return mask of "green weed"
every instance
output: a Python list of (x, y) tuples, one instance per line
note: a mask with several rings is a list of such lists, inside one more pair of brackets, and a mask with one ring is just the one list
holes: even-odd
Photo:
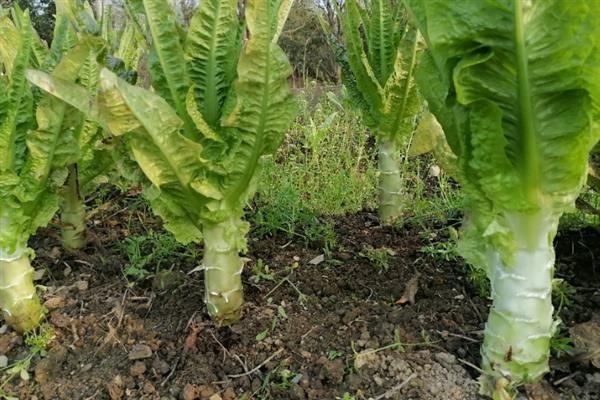
[(552, 297), (554, 304), (556, 308), (555, 313), (557, 317), (564, 307), (572, 305), (572, 298), (575, 293), (576, 295), (576, 289), (563, 279), (555, 278), (552, 283)]
[(173, 236), (165, 232), (158, 232), (153, 230), (149, 230), (143, 234), (126, 237), (121, 246), (128, 259), (128, 264), (123, 271), (126, 278), (130, 278), (136, 280), (142, 280), (152, 275), (163, 268), (168, 268), (172, 267), (174, 262), (181, 263), (192, 263), (201, 256), (194, 246), (184, 246), (177, 242)]
[(359, 253), (359, 257), (360, 256), (368, 260), (370, 264), (380, 271), (387, 271), (389, 268), (391, 260), (395, 253), (394, 251), (386, 247), (378, 248), (374, 248), (369, 245), (365, 245)]
[(6, 400), (14, 400), (18, 398), (5, 391), (4, 387), (18, 375), (24, 381), (30, 380), (29, 370), (33, 356), (45, 357), (47, 354), (47, 348), (55, 337), (54, 331), (51, 325), (44, 323), (34, 330), (24, 333), (25, 344), (29, 347), (29, 354), (24, 358), (16, 361), (12, 364), (0, 370), (3, 374), (3, 379), (0, 388), (0, 398)]
[(330, 350), (328, 351), (327, 351), (326, 355), (329, 360), (333, 360), (342, 356), (343, 356), (343, 352), (336, 350)]
[(252, 282), (257, 283), (261, 281), (275, 281), (275, 275), (271, 271), (269, 265), (265, 264), (262, 259), (258, 259), (252, 268), (253, 275), (250, 279)]
[(343, 110), (335, 95), (330, 93), (311, 111), (306, 103), (303, 111), (293, 126), (284, 144), (274, 158), (265, 160), (263, 167), (263, 178), (259, 186), (253, 214), (251, 219), (255, 227), (254, 233), (261, 237), (279, 232), (285, 234), (290, 238), (301, 238), (308, 244), (318, 244), (328, 252), (335, 247), (337, 240), (333, 226), (324, 216), (340, 215), (359, 211), (375, 202), (376, 173), (373, 152), (369, 144), (369, 136), (360, 123), (360, 118), (353, 112)]

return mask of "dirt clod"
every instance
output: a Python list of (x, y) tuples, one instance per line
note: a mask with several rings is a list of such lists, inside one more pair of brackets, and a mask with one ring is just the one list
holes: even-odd
[(88, 290), (89, 285), (88, 281), (82, 280), (74, 282), (74, 286), (79, 292), (83, 292), (87, 290)]
[(40, 360), (35, 367), (35, 382), (42, 384), (47, 383), (54, 379), (58, 375), (67, 356), (68, 350), (61, 345), (57, 345), (48, 352), (47, 357)]
[(131, 376), (135, 377), (142, 376), (146, 371), (146, 364), (141, 361), (137, 361), (130, 367), (129, 371)]
[(111, 400), (119, 400), (123, 397), (124, 393), (124, 384), (122, 379), (120, 375), (116, 375), (106, 386), (107, 391), (109, 396), (110, 396)]
[(207, 399), (211, 397), (212, 395), (216, 393), (216, 390), (211, 386), (207, 386), (201, 385), (199, 388), (199, 393), (202, 399)]
[(4, 335), (0, 335), (0, 352), (1, 354), (5, 354), (9, 352), (12, 348), (21, 344), (22, 344), (22, 336), (13, 334), (2, 334)]
[(51, 323), (57, 327), (62, 328), (70, 327), (71, 322), (71, 318), (63, 313), (56, 311), (52, 311), (50, 314), (50, 319)]
[(184, 400), (194, 400), (198, 398), (198, 392), (197, 388), (193, 385), (189, 383), (187, 383), (184, 387), (181, 393), (181, 399)]
[(66, 302), (65, 298), (60, 296), (54, 296), (56, 297), (51, 297), (47, 299), (44, 303), (44, 307), (50, 310), (52, 310), (65, 307), (67, 303)]
[(154, 385), (151, 382), (147, 381), (144, 384), (143, 388), (143, 392), (146, 394), (150, 394), (155, 393), (156, 389)]
[(234, 390), (232, 388), (228, 388), (223, 392), (222, 396), (223, 400), (236, 400), (237, 398), (237, 397)]
[(344, 375), (344, 363), (342, 359), (339, 358), (334, 360), (328, 360), (326, 359), (322, 362), (323, 366), (324, 377), (328, 379), (333, 383), (338, 384), (342, 382)]
[(153, 360), (152, 365), (152, 369), (159, 375), (165, 375), (169, 373), (170, 372), (170, 368), (169, 364), (165, 361), (157, 357)]

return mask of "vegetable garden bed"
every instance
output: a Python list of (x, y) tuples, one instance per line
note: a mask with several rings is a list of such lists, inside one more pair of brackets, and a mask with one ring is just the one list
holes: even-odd
[[(142, 399), (334, 399), (362, 393), (365, 399), (479, 399), (475, 378), (480, 374), (469, 365), (479, 365), (479, 352), (488, 306), (469, 282), (462, 263), (444, 261), (422, 248), (440, 248), (413, 229), (396, 230), (378, 226), (375, 213), (365, 211), (333, 220), (339, 239), (338, 248), (319, 263), (320, 247), (304, 247), (301, 242), (278, 236), (258, 240), (251, 236), (250, 268), (246, 268), (243, 277), (246, 287), (247, 304), (241, 324), (217, 329), (201, 308), (204, 288), (201, 274), (190, 272), (197, 265), (179, 248), (160, 262), (162, 271), (173, 270), (173, 275), (160, 274), (161, 280), (151, 276), (133, 285), (121, 273), (131, 262), (122, 245), (127, 238), (153, 230), (162, 234), (162, 228), (148, 210), (132, 206), (136, 198), (126, 198), (93, 219), (95, 237), (91, 245), (75, 255), (62, 252), (56, 230), (41, 230), (34, 242), (39, 254), (33, 264), (48, 271), (38, 283), (49, 287), (43, 298), (50, 311), (48, 320), (55, 335), (46, 358), (33, 357), (29, 370), (33, 378), (27, 382), (16, 377), (2, 388), (22, 398), (101, 399), (137, 398)], [(557, 239), (557, 276), (567, 277), (577, 291), (561, 315), (567, 327), (591, 320), (600, 314), (598, 261), (600, 234), (592, 229), (578, 232), (561, 232)], [(563, 355), (552, 360), (552, 371), (540, 385), (526, 388), (532, 399), (597, 399), (600, 394), (597, 372), (587, 366), (585, 359)], [(0, 336), (0, 352), (12, 359), (31, 354), (19, 335), (7, 334)], [(367, 247), (393, 249), (387, 268), (379, 270), (360, 253)], [(415, 303), (393, 304), (419, 271)], [(154, 264), (145, 265), (153, 272)]]

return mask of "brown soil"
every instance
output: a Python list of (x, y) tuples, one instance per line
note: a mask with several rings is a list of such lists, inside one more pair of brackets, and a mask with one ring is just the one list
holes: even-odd
[[(337, 219), (338, 249), (318, 265), (308, 263), (322, 252), (279, 237), (261, 239), (251, 238), (248, 268), (244, 275), (247, 305), (242, 322), (232, 327), (216, 327), (204, 313), (202, 273), (187, 274), (173, 289), (157, 289), (151, 278), (132, 285), (121, 272), (128, 262), (118, 242), (127, 236), (148, 228), (161, 229), (147, 211), (130, 211), (123, 203), (93, 218), (89, 227), (94, 237), (89, 247), (76, 255), (62, 252), (53, 229), (41, 231), (32, 245), (37, 249), (36, 267), (49, 270), (40, 283), (49, 288), (43, 296), (49, 311), (48, 320), (56, 333), (47, 357), (34, 357), (30, 367), (32, 379), (27, 382), (15, 377), (3, 387), (4, 393), (12, 393), (22, 399), (314, 399), (335, 400), (347, 392), (365, 399), (477, 399), (477, 371), (470, 366), (479, 364), (479, 350), (488, 302), (478, 297), (458, 262), (440, 262), (419, 251), (427, 243), (414, 228), (396, 231), (378, 226), (374, 215), (366, 212)], [(577, 288), (572, 304), (564, 309), (561, 316), (567, 326), (587, 321), (600, 311), (600, 248), (600, 235), (594, 230), (561, 233), (557, 239), (557, 273)], [(553, 361), (554, 368), (543, 385), (528, 388), (529, 398), (600, 399), (599, 372), (568, 357)], [(391, 248), (395, 253), (387, 270), (378, 270), (358, 253), (366, 246)], [(10, 363), (29, 354), (20, 337), (10, 332), (0, 336), (0, 354), (7, 354)], [(394, 304), (403, 296), (405, 285), (419, 273), (415, 303)], [(259, 258), (269, 266), (274, 280), (257, 280), (252, 270)], [(183, 262), (173, 254), (174, 271), (188, 272), (197, 265)]]

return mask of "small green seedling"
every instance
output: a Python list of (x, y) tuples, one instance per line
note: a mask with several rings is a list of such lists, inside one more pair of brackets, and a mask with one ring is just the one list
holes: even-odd
[(382, 271), (388, 271), (392, 257), (396, 255), (394, 251), (386, 247), (378, 248), (376, 249), (369, 245), (365, 245), (358, 255), (368, 260), (377, 270)]
[(326, 355), (329, 360), (333, 360), (342, 356), (343, 356), (343, 352), (336, 350), (330, 350), (328, 351), (327, 351)]
[(51, 325), (47, 324), (42, 324), (35, 330), (26, 332), (24, 336), (25, 340), (25, 344), (29, 347), (29, 353), (26, 357), (11, 364), (0, 371), (4, 373), (4, 378), (0, 386), (0, 398), (6, 400), (12, 400), (19, 398), (15, 397), (4, 391), (4, 387), (13, 379), (18, 376), (24, 381), (30, 380), (29, 370), (33, 357), (37, 355), (44, 357), (47, 355), (47, 349), (49, 345), (55, 337), (54, 331)]
[(252, 269), (253, 275), (250, 279), (252, 282), (257, 283), (261, 281), (274, 281), (274, 274), (270, 271), (270, 267), (261, 259), (258, 259)]

